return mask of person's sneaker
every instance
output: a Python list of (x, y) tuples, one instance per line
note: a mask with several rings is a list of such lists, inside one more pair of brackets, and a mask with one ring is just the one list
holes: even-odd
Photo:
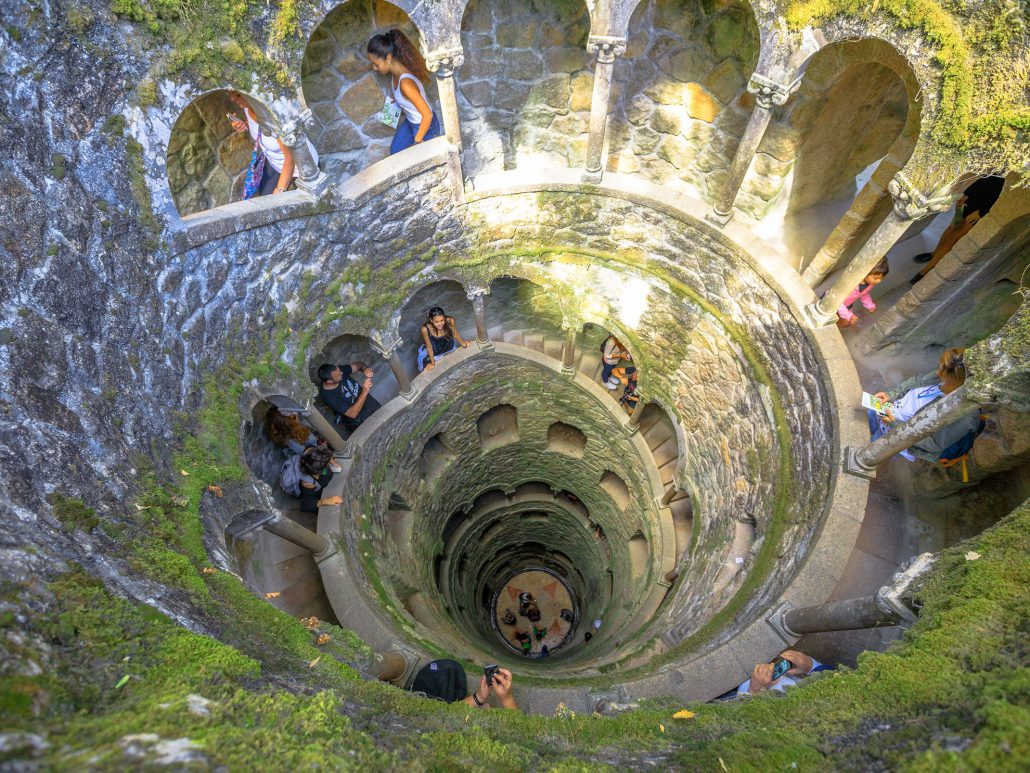
[(621, 384), (620, 380), (617, 377), (611, 376), (606, 383), (607, 388), (610, 390), (614, 390), (620, 386)]
[(913, 257), (913, 261), (920, 264), (929, 262), (932, 258), (933, 254), (932, 252), (926, 252), (917, 255)]

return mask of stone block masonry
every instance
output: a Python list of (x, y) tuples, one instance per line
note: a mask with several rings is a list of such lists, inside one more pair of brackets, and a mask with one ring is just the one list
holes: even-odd
[(538, 3), (533, 0), (509, 0), (499, 3), (488, 0), (470, 0), (463, 17), (461, 38), (466, 63), (456, 74), (465, 150), (463, 164), (466, 175), (545, 163), (573, 166), (584, 164), (593, 79), (586, 44), (590, 23), (586, 5), (578, 0), (554, 3)]
[(757, 60), (758, 32), (751, 9), (739, 2), (704, 4), (699, 0), (647, 0), (638, 6), (631, 17), (627, 53), (615, 63), (611, 117), (609, 121), (608, 170), (643, 174), (653, 181), (674, 186), (686, 184), (705, 198), (715, 195), (745, 127), (750, 107), (745, 86)]
[[(366, 52), (367, 41), (375, 34), (398, 28), (417, 46), (420, 38), (418, 31), (404, 12), (385, 0), (351, 0), (334, 8), (312, 34), (304, 57), (302, 69), (302, 91), (316, 123), (309, 136), (321, 154), (321, 167), (331, 177), (343, 180), (388, 155), (394, 130), (380, 123), (374, 116), (382, 108), (390, 86), (389, 79), (371, 72)], [(440, 112), (434, 77), (430, 76), (425, 86), (430, 103), (439, 118)]]

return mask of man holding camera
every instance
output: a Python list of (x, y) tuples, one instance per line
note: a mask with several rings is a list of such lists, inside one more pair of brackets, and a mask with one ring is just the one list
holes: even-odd
[(495, 695), (502, 709), (518, 709), (512, 692), (513, 677), (510, 671), (492, 664), (486, 666), (475, 691), (469, 694), (467, 686), (467, 675), (463, 667), (454, 660), (445, 659), (431, 662), (419, 671), (409, 690), (427, 697), (451, 703), (461, 701), (473, 707), (486, 708), (491, 692)]
[(816, 672), (824, 670), (832, 670), (832, 668), (799, 651), (785, 650), (772, 663), (759, 663), (754, 667), (751, 677), (739, 686), (736, 691), (737, 695), (754, 694), (767, 690), (783, 691), (788, 687), (795, 685), (799, 679)]

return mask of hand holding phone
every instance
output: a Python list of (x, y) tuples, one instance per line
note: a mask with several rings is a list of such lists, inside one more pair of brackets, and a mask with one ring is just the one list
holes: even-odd
[(774, 682), (788, 672), (794, 665), (791, 661), (781, 657), (774, 661), (773, 662), (772, 680)]

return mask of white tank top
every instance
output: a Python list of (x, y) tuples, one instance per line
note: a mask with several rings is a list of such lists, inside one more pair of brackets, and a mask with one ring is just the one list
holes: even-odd
[[(276, 173), (281, 173), (285, 160), (285, 156), (276, 137), (268, 135), (261, 131), (259, 125), (250, 117), (249, 112), (244, 111), (251, 139), (256, 141), (260, 135), (260, 144), (266, 160)], [(318, 163), (318, 157), (317, 152), (311, 142), (305, 138), (308, 149), (316, 166)], [(295, 165), (293, 176), (298, 177), (300, 172)]]
[(409, 73), (405, 73), (398, 78), (396, 86), (393, 89), (393, 97), (395, 102), (403, 111), (408, 121), (418, 127), (422, 121), (422, 115), (413, 103), (404, 96), (400, 87), (402, 80), (406, 78), (411, 79), (416, 85), (423, 100), (428, 104), (428, 100), (423, 85), (416, 77)]

